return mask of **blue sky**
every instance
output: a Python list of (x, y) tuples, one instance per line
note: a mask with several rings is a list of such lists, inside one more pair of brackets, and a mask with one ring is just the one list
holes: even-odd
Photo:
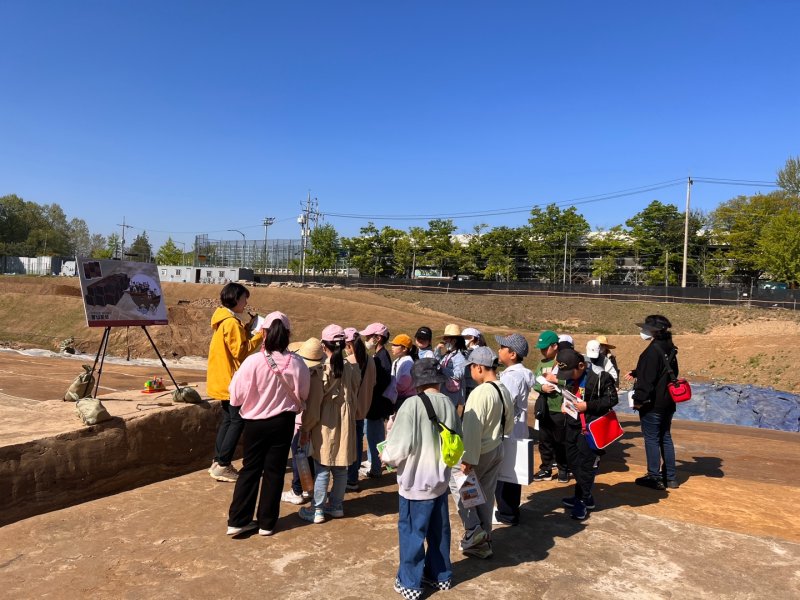
[[(249, 239), (263, 238), (262, 217), (276, 217), (269, 237), (300, 237), (296, 218), (309, 189), (324, 213), (368, 215), (445, 215), (558, 202), (692, 176), (772, 181), (788, 157), (800, 154), (800, 86), (796, 32), (800, 9), (793, 1), (625, 2), (360, 2), (78, 1), (0, 0), (0, 195), (15, 193), (29, 201), (60, 204), (69, 217), (84, 218), (94, 234), (119, 232), (123, 217), (158, 247), (169, 235), (190, 247), (195, 233), (238, 240), (225, 229), (241, 229)], [(593, 226), (608, 227), (623, 222), (655, 198), (683, 207), (685, 184), (578, 207)], [(760, 188), (697, 184), (692, 191), (693, 206), (707, 210), (740, 193), (753, 193)], [(528, 216), (524, 213), (456, 219), (460, 231), (479, 223), (520, 226)], [(341, 235), (355, 235), (367, 220), (328, 216)], [(404, 229), (426, 221), (375, 220)]]

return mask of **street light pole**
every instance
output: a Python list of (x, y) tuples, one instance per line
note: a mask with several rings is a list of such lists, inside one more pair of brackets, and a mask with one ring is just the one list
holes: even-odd
[(244, 268), (245, 264), (245, 253), (246, 239), (245, 234), (240, 231), (236, 229), (228, 229), (227, 231), (239, 233), (242, 236), (243, 240), (243, 244), (241, 262), (241, 267)]
[(264, 231), (264, 272), (267, 273), (268, 257), (267, 241), (268, 239), (268, 227), (275, 223), (275, 218), (270, 217), (266, 217), (263, 219)]

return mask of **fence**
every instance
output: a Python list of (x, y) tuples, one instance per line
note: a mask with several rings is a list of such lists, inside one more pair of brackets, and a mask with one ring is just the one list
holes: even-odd
[[(607, 285), (601, 286), (548, 284), (532, 282), (504, 282), (408, 279), (352, 278), (306, 275), (305, 281), (340, 285), (356, 289), (404, 290), (437, 293), (562, 297), (598, 299), (620, 301), (637, 301), (759, 307), (760, 308), (796, 310), (800, 294), (800, 290), (763, 290), (753, 289), (752, 293), (735, 287), (722, 288), (698, 287), (658, 287)], [(259, 283), (269, 283), (275, 281), (286, 281), (301, 282), (301, 276), (272, 276), (257, 274), (255, 280)]]

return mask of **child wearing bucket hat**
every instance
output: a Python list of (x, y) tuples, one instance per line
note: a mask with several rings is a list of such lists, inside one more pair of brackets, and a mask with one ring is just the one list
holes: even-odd
[(445, 329), (440, 342), (437, 346), (436, 351), (441, 367), (446, 379), (442, 392), (447, 395), (456, 407), (463, 405), (465, 400), (464, 369), (466, 358), (466, 347), (464, 338), (461, 334), (461, 328), (456, 324), (448, 324)]
[[(344, 359), (346, 334), (340, 326), (333, 324), (323, 329), (321, 337), (323, 351), (327, 358), (323, 373), (323, 395), (318, 403), (309, 402), (303, 421), (303, 429), (310, 432), (315, 464), (315, 480), (313, 506), (301, 508), (298, 514), (304, 520), (317, 524), (325, 521), (326, 515), (336, 518), (344, 517), (343, 504), (347, 480), (347, 468), (355, 458), (355, 417), (357, 398), (361, 377), (358, 367)], [(333, 482), (329, 492), (331, 478)]]

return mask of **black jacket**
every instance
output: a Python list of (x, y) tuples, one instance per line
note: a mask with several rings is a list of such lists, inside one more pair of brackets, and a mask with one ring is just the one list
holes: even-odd
[[(587, 376), (586, 387), (584, 391), (582, 401), (586, 402), (587, 408), (585, 415), (585, 420), (588, 423), (604, 415), (618, 403), (618, 396), (614, 379), (610, 374), (604, 371), (598, 375), (589, 366), (587, 369)], [(567, 424), (574, 427), (582, 427), (581, 418), (575, 419), (567, 415)]]
[(391, 360), (385, 347), (382, 347), (373, 357), (376, 367), (376, 381), (373, 391), (373, 398), (369, 409), (365, 418), (371, 420), (386, 419), (392, 414), (394, 407), (391, 401), (383, 395), (387, 388), (391, 382)]
[[(636, 380), (634, 387), (634, 400), (636, 404), (641, 404), (639, 411), (640, 415), (645, 415), (651, 411), (655, 411), (660, 414), (671, 414), (675, 412), (675, 404), (667, 390), (667, 385), (670, 379), (666, 367), (666, 358), (674, 350), (677, 355), (677, 349), (670, 338), (662, 340), (654, 339), (640, 355), (636, 368), (632, 373)], [(674, 355), (671, 362), (672, 370), (677, 378), (679, 372), (677, 359)]]

